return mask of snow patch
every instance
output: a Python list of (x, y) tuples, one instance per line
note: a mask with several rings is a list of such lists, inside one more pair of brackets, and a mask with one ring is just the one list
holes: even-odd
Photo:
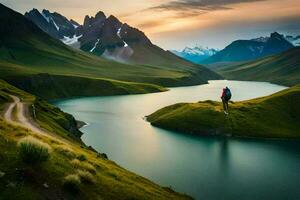
[(121, 38), (120, 32), (121, 34), (121, 28), (123, 27), (120, 27), (117, 32), (118, 37)]
[(59, 27), (55, 22), (51, 16), (46, 16), (46, 15), (42, 10), (41, 14), (49, 24), (51, 20), (52, 21), (56, 29), (59, 31)]
[(42, 15), (49, 24), (50, 20), (49, 17), (48, 17), (43, 13), (45, 12), (41, 12)]
[(299, 39), (293, 40), (292, 43), (294, 46), (300, 46), (300, 37)]
[(75, 29), (79, 26), (78, 25), (71, 23)]
[(55, 26), (55, 27), (59, 32), (59, 28), (53, 19), (51, 17), (51, 20)]
[(97, 40), (94, 45), (94, 47), (89, 51), (92, 52), (93, 52), (97, 46), (100, 40), (101, 39), (97, 39)]
[[(117, 34), (119, 38), (123, 41), (124, 45), (124, 47), (129, 47), (129, 46), (121, 37), (121, 31), (122, 27), (121, 27), (117, 30)], [(126, 33), (127, 35), (127, 32)]]
[(292, 45), (296, 46), (300, 46), (300, 36), (294, 36), (296, 37), (291, 36), (287, 36), (284, 38), (292, 44)]
[(83, 36), (81, 35), (78, 36), (74, 35), (71, 37), (64, 36), (63, 40), (62, 38), (61, 41), (67, 45), (72, 46), (73, 46), (80, 41), (77, 40)]

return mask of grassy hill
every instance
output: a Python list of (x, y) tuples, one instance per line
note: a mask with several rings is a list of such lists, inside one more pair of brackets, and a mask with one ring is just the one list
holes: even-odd
[[(61, 42), (50, 37), (22, 15), (0, 4), (0, 20), (1, 24), (0, 37), (0, 78), (14, 84), (19, 87), (35, 94), (40, 95), (40, 93), (31, 88), (30, 85), (23, 85), (23, 81), (35, 75), (42, 73), (59, 76), (63, 76), (66, 81), (70, 77), (69, 83), (78, 84), (79, 89), (85, 86), (80, 80), (87, 79), (94, 79), (85, 81), (98, 88), (88, 93), (98, 95), (100, 86), (102, 91), (111, 90), (111, 94), (118, 94), (131, 93), (135, 88), (139, 89), (133, 93), (160, 91), (162, 90), (158, 86), (146, 84), (128, 84), (128, 82), (150, 83), (165, 86), (171, 86), (188, 85), (205, 83), (210, 79), (218, 79), (220, 76), (209, 70), (201, 66), (195, 65), (174, 56), (177, 59), (169, 60), (171, 56), (163, 55), (164, 59), (151, 56), (145, 56), (149, 60), (158, 60), (152, 65), (140, 65), (124, 64), (111, 61), (74, 49), (65, 45)], [(70, 84), (65, 84), (63, 89), (68, 89), (68, 96), (76, 96), (79, 92), (69, 89)], [(39, 84), (34, 78), (30, 80), (35, 82), (32, 85)], [(52, 87), (47, 81), (43, 82), (50, 88)], [(106, 84), (102, 81), (110, 85), (115, 87), (106, 88)], [(120, 91), (120, 84), (122, 88), (131, 88)], [(51, 96), (60, 97), (60, 93)], [(158, 63), (167, 63), (169, 65), (161, 64)], [(118, 83), (113, 81), (118, 79)], [(46, 95), (42, 97), (48, 98)]]
[(216, 71), (223, 75), (226, 79), (244, 80), (263, 81), (268, 81), (270, 82), (288, 86), (292, 86), (300, 83), (300, 47), (296, 47), (280, 54), (275, 55), (249, 62), (222, 68), (217, 68)]
[(227, 117), (223, 112), (222, 103), (213, 101), (207, 101), (195, 103), (181, 103), (169, 106), (159, 110), (147, 117), (148, 120), (152, 125), (172, 130), (201, 135), (223, 135), (249, 137), (278, 138), (300, 138), (300, 122), (300, 85), (298, 85), (269, 96), (246, 101), (229, 103), (230, 113)]
[[(0, 110), (2, 113), (8, 103), (12, 100), (9, 95), (16, 95), (29, 105), (33, 104), (35, 105), (37, 117), (36, 122), (43, 128), (51, 132), (53, 137), (47, 137), (42, 134), (38, 134), (14, 124), (8, 123), (0, 116), (0, 125), (1, 129), (0, 138), (0, 199), (3, 200), (25, 199), (29, 200), (46, 199), (54, 200), (59, 199), (101, 199), (105, 200), (118, 199), (122, 200), (135, 199), (190, 199), (190, 197), (177, 193), (170, 189), (159, 186), (140, 176), (126, 170), (111, 161), (103, 154), (96, 152), (90, 147), (85, 146), (78, 138), (81, 134), (75, 126), (75, 119), (70, 115), (30, 94), (16, 88), (0, 80)], [(49, 148), (49, 157), (46, 161), (39, 163), (31, 163), (25, 162), (20, 146), (20, 142), (24, 141), (24, 137), (31, 141), (38, 140), (40, 144)], [(70, 187), (70, 183), (76, 184), (76, 188)], [(71, 181), (80, 181), (72, 183)]]

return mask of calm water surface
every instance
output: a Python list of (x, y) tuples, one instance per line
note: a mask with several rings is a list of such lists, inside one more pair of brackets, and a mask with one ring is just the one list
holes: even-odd
[(247, 199), (251, 200), (260, 199), (264, 200), (271, 199), (281, 199), (296, 200), (300, 199), (300, 142), (245, 139), (227, 139), (208, 137), (198, 137), (182, 134), (153, 127), (142, 118), (167, 105), (182, 102), (195, 102), (201, 100), (219, 100), (222, 87), (229, 86), (233, 94), (233, 101), (244, 100), (267, 95), (284, 89), (284, 87), (267, 83), (257, 82), (227, 81), (212, 81), (208, 84), (197, 86), (174, 88), (167, 92), (151, 94), (104, 97), (93, 97), (72, 99), (55, 102), (61, 109), (72, 114), (78, 119), (89, 123), (82, 130), (85, 134), (81, 137), (85, 143), (92, 146), (99, 151), (107, 153), (110, 158), (122, 166), (159, 184), (169, 186), (178, 191), (186, 193), (198, 199), (212, 200), (216, 199), (237, 200)]

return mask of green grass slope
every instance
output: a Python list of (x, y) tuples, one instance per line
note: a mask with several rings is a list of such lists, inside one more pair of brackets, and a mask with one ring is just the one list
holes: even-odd
[(243, 80), (266, 81), (279, 84), (288, 86), (292, 86), (300, 83), (300, 47), (296, 47), (280, 54), (272, 56), (267, 57), (253, 61), (245, 63), (217, 69), (215, 70), (228, 79)]
[(152, 92), (161, 92), (166, 91), (166, 89), (157, 85), (144, 83), (131, 82), (119, 81), (110, 79), (94, 78), (93, 79), (76, 76), (67, 76), (44, 74), (35, 74), (37, 75), (32, 75), (15, 77), (9, 80), (10, 83), (26, 91), (29, 91), (34, 94), (38, 94), (38, 96), (43, 98), (49, 100), (72, 97), (89, 96), (96, 96), (94, 95), (103, 96), (109, 95), (132, 94), (142, 94)]
[[(138, 85), (128, 84), (128, 82), (150, 83), (165, 86), (174, 86), (198, 84), (205, 83), (210, 79), (220, 79), (219, 75), (201, 66), (195, 65), (174, 56), (170, 56), (167, 52), (160, 57), (156, 54), (145, 51), (145, 53), (150, 55), (139, 59), (147, 59), (146, 63), (151, 60), (155, 64), (150, 65), (132, 64), (125, 64), (107, 60), (72, 48), (65, 45), (61, 42), (50, 37), (22, 15), (0, 4), (0, 21), (1, 25), (0, 36), (0, 78), (12, 83), (15, 79), (22, 80), (27, 77), (43, 73), (47, 73), (51, 75), (55, 75), (64, 76), (65, 81), (69, 76), (73, 85), (75, 77), (79, 77), (76, 82), (80, 84), (79, 78), (92, 79), (105, 79), (105, 84), (109, 81), (111, 86), (118, 85), (114, 87), (107, 88), (103, 85), (102, 90), (109, 89), (116, 94), (123, 94), (123, 91), (120, 93), (120, 87), (125, 88), (129, 87), (126, 92), (132, 92), (135, 88), (139, 89), (133, 93), (140, 93), (142, 89), (144, 92), (161, 91), (159, 87), (147, 84), (146, 85), (140, 84)], [(103, 81), (85, 80), (98, 88), (102, 85)], [(37, 93), (27, 86), (23, 86), (20, 82), (17, 86), (30, 92)], [(76, 91), (69, 91), (69, 94), (75, 96)], [(99, 96), (99, 90), (95, 89), (94, 92)], [(67, 88), (70, 84), (66, 84), (64, 88)], [(118, 79), (118, 83), (113, 81)], [(155, 51), (154, 47), (151, 51)]]
[(36, 107), (35, 108), (36, 117), (35, 121), (43, 128), (49, 131), (66, 138), (72, 138), (77, 140), (82, 134), (77, 128), (77, 123), (73, 116), (60, 110), (60, 109), (49, 104), (45, 101), (15, 87), (0, 79), (0, 113), (3, 113), (8, 102), (12, 102), (10, 95), (18, 96), (22, 101), (26, 103), (30, 109), (29, 112), (33, 118), (33, 110), (32, 106)]
[[(121, 200), (136, 199), (151, 199), (155, 200), (180, 199), (191, 199), (188, 196), (177, 193), (169, 188), (162, 187), (144, 178), (126, 170), (109, 160), (102, 154), (97, 153), (91, 148), (83, 144), (78, 138), (80, 135), (77, 129), (73, 126), (74, 118), (70, 115), (65, 113), (43, 101), (38, 99), (34, 96), (12, 86), (3, 81), (0, 81), (0, 109), (3, 113), (4, 109), (11, 100), (9, 95), (14, 95), (19, 97), (24, 102), (30, 105), (35, 104), (37, 117), (36, 122), (43, 128), (51, 132), (54, 137), (49, 138), (41, 134), (34, 133), (29, 130), (7, 122), (0, 116), (0, 200), (15, 200), (19, 199), (34, 200), (47, 199), (51, 200), (64, 199), (76, 200), (77, 199), (101, 199), (106, 200), (117, 199)], [(18, 143), (28, 135), (46, 144), (50, 147), (50, 158), (43, 163), (33, 164), (28, 164), (22, 160)], [(65, 177), (71, 175), (80, 178), (80, 182), (76, 191), (71, 191), (65, 187)]]
[(169, 106), (159, 110), (147, 117), (148, 120), (152, 125), (172, 130), (201, 135), (224, 135), (248, 137), (279, 138), (300, 138), (300, 103), (300, 85), (298, 85), (269, 96), (241, 102), (234, 102), (229, 104), (230, 113), (227, 117), (223, 112), (222, 103), (213, 101), (207, 101), (195, 103), (182, 103)]

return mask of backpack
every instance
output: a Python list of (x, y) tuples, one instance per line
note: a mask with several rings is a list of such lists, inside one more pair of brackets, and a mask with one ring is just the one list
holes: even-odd
[(228, 102), (230, 100), (232, 95), (230, 89), (228, 88), (226, 88), (225, 94), (225, 98)]

